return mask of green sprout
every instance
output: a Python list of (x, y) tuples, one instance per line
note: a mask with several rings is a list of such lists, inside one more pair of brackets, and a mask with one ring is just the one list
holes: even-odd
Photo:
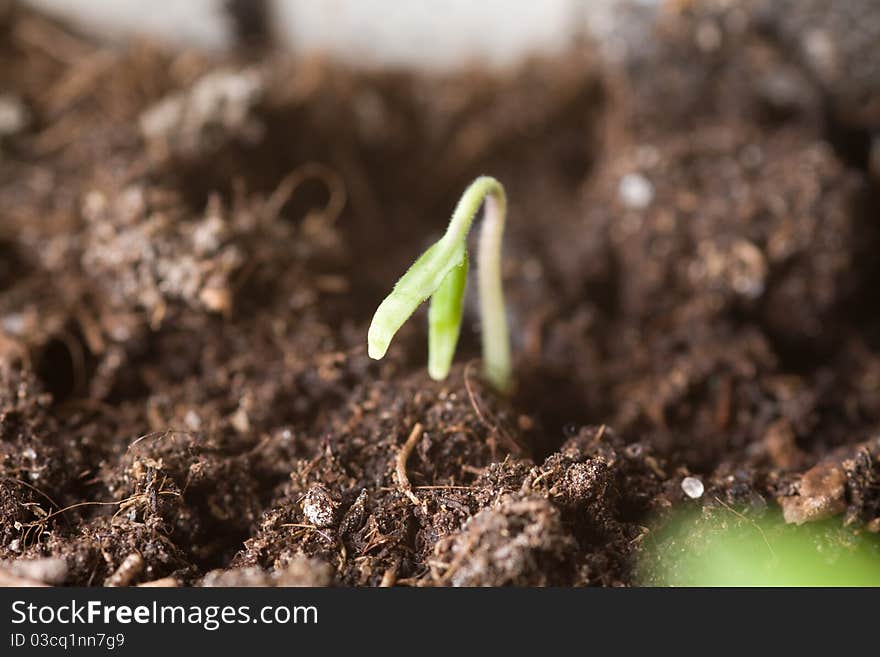
[(482, 204), (484, 208), (484, 217), (478, 248), (478, 266), (477, 275), (482, 331), (483, 364), (486, 378), (499, 391), (508, 391), (511, 383), (511, 365), (509, 339), (501, 281), (501, 249), (506, 210), (506, 196), (503, 186), (493, 177), (480, 176), (467, 188), (456, 206), (445, 234), (416, 260), (376, 310), (368, 332), (368, 355), (374, 359), (382, 359), (393, 337), (403, 324), (426, 299), (431, 298), (429, 310), (428, 373), (434, 380), (443, 380), (448, 375), (460, 332), (468, 268), (467, 238), (473, 219)]

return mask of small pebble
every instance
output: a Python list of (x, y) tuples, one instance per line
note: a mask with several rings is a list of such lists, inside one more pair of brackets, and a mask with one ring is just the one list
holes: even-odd
[(23, 313), (11, 313), (0, 318), (0, 326), (8, 334), (16, 336), (21, 336), (27, 331), (27, 319)]
[(23, 103), (16, 97), (9, 95), (0, 95), (0, 137), (16, 134), (21, 131), (27, 126), (28, 120), (28, 113)]
[(322, 485), (316, 484), (310, 488), (305, 497), (303, 503), (303, 512), (306, 519), (316, 527), (320, 528), (329, 527), (335, 523), (339, 503), (333, 498), (329, 490)]
[(701, 480), (695, 477), (688, 476), (683, 479), (681, 483), (681, 488), (686, 495), (692, 499), (698, 499), (704, 494), (704, 486)]
[(654, 195), (654, 187), (646, 177), (638, 173), (631, 173), (623, 176), (619, 182), (618, 191), (619, 198), (623, 204), (631, 208), (638, 209), (644, 209), (653, 201)]
[(197, 431), (200, 429), (202, 424), (200, 416), (194, 410), (190, 409), (186, 413), (184, 417), (184, 421), (187, 426), (190, 430)]

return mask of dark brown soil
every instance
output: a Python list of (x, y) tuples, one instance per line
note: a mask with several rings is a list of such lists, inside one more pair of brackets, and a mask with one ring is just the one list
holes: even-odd
[[(0, 2), (0, 171), (0, 574), (5, 580), (56, 584), (353, 585), (628, 585), (636, 582), (639, 554), (655, 523), (680, 508), (806, 522), (832, 517), (828, 541), (841, 545), (843, 533), (880, 531), (880, 315), (877, 308), (880, 168), (872, 168), (880, 123), (880, 6), (863, 2), (671, 3), (660, 12), (653, 47), (631, 53), (624, 67), (604, 63), (588, 43), (556, 59), (528, 61), (509, 73), (470, 72), (447, 76), (353, 70), (330, 62), (274, 54), (258, 25), (242, 28), (249, 46), (224, 58), (136, 43), (112, 50), (11, 3)], [(511, 206), (504, 275), (516, 361), (517, 392), (502, 399), (481, 382), (473, 298), (454, 370), (443, 384), (426, 376), (424, 319), (407, 323), (384, 361), (370, 361), (364, 349), (371, 312), (414, 257), (439, 234), (462, 188), (479, 173), (491, 173), (507, 185)], [(694, 501), (680, 487), (689, 474), (701, 478), (706, 492)]]

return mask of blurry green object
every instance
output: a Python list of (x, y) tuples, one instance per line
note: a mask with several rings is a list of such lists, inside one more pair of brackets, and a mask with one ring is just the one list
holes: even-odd
[(648, 535), (638, 570), (638, 582), (643, 585), (724, 587), (729, 586), (880, 586), (880, 537), (866, 532), (858, 533), (842, 526), (840, 518), (799, 526), (787, 525), (776, 515), (753, 520), (734, 511), (713, 509), (709, 515), (690, 513), (681, 515)]

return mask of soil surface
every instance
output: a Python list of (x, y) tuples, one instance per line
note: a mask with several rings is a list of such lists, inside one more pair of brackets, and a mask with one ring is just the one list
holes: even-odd
[[(168, 51), (143, 41), (110, 48), (12, 3), (0, 1), (0, 581), (77, 585), (627, 585), (639, 582), (637, 563), (655, 524), (682, 508), (744, 524), (768, 516), (799, 524), (832, 518), (823, 541), (843, 551), (850, 536), (880, 531), (880, 267), (880, 7), (873, 1), (697, 2), (664, 3), (652, 28), (653, 41), (612, 66), (587, 42), (558, 58), (529, 60), (508, 73), (473, 70), (449, 76), (355, 70), (321, 59), (278, 54), (253, 15), (241, 16), (242, 47), (228, 55)], [(504, 273), (515, 359), (516, 392), (502, 398), (482, 383), (473, 289), (456, 365), (444, 383), (427, 378), (424, 314), (407, 323), (382, 362), (366, 357), (366, 331), (372, 312), (410, 262), (441, 233), (461, 190), (482, 172), (501, 179), (511, 198)]]

